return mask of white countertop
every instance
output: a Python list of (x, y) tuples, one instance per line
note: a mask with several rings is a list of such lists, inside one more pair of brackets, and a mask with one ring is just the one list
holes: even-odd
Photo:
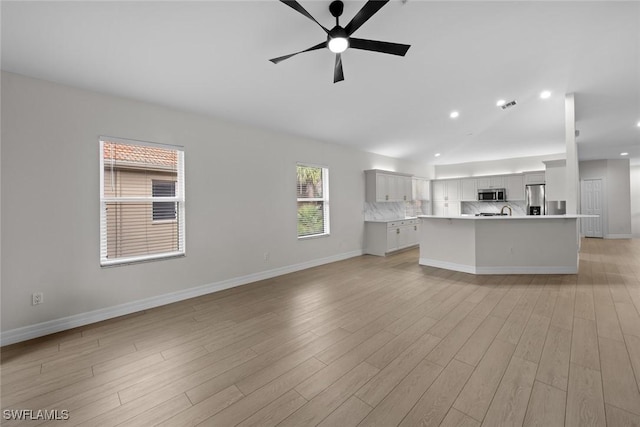
[(410, 220), (414, 220), (419, 218), (417, 217), (404, 217), (406, 218), (402, 218), (383, 220), (365, 220), (365, 222), (378, 223), (385, 223), (401, 221)]
[(585, 218), (598, 217), (598, 215), (587, 215), (573, 214), (571, 215), (537, 215), (515, 216), (478, 216), (472, 215), (450, 216), (419, 215), (418, 218), (422, 218), (429, 219), (433, 218), (438, 219), (450, 219), (473, 220), (523, 220), (546, 219), (568, 219)]

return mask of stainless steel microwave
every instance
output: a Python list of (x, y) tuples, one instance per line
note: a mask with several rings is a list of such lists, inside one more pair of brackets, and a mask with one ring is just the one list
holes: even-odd
[(486, 189), (478, 190), (478, 201), (495, 201), (499, 202), (502, 201), (506, 201), (506, 189), (501, 188), (499, 189)]

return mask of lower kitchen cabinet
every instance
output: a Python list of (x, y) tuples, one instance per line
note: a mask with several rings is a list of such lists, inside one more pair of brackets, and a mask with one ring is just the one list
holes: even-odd
[(417, 245), (419, 240), (419, 219), (408, 219), (406, 220), (401, 220), (385, 222), (365, 222), (364, 251), (367, 254), (385, 256), (387, 253)]

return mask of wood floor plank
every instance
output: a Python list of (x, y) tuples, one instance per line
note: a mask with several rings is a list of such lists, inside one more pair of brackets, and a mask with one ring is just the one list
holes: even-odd
[(526, 427), (563, 427), (565, 419), (566, 392), (535, 380), (523, 426)]
[[(252, 393), (234, 403), (207, 419), (207, 424), (223, 426), (230, 425), (235, 425), (245, 420), (252, 414), (257, 412), (291, 390), (301, 382), (325, 366), (323, 363), (314, 358), (311, 358)], [(194, 406), (206, 405), (207, 399)]]
[(640, 389), (640, 338), (635, 336), (629, 335), (624, 337), (630, 359), (638, 386)]
[(526, 412), (536, 373), (537, 366), (536, 364), (517, 357), (513, 357), (505, 373), (488, 410), (482, 425), (488, 426), (509, 425), (522, 425)]
[(294, 427), (311, 426), (315, 426), (341, 405), (357, 390), (378, 372), (378, 369), (364, 362), (360, 364), (311, 400), (283, 421), (280, 425), (283, 427), (289, 426)]
[(431, 426), (438, 426), (445, 417), (451, 406), (473, 371), (473, 367), (453, 359), (447, 366), (438, 377), (427, 391), (426, 391), (401, 422), (400, 426), (406, 427), (418, 425), (426, 427)]
[(239, 424), (238, 427), (268, 427), (277, 425), (308, 402), (293, 389), (286, 393)]
[(398, 384), (410, 373), (440, 341), (440, 339), (426, 333), (383, 369), (365, 385), (357, 391), (355, 395), (365, 402), (374, 407), (385, 398), (393, 389)]
[(640, 416), (628, 412), (621, 409), (608, 404), (605, 405), (606, 413), (607, 426), (624, 427), (640, 427)]
[(600, 370), (600, 358), (598, 348), (598, 343), (597, 330), (595, 321), (576, 317), (574, 320), (574, 327), (571, 348), (571, 362), (593, 370)]
[(615, 307), (623, 334), (628, 335), (633, 335), (640, 338), (640, 317), (634, 305), (630, 302), (615, 302)]
[(453, 407), (479, 421), (483, 420), (502, 378), (502, 377), (508, 366), (515, 348), (513, 344), (496, 339), (489, 348), (455, 401)]
[(392, 392), (388, 394), (360, 424), (361, 427), (370, 426), (378, 426), (382, 427), (398, 425), (405, 416), (422, 395), (439, 375), (443, 368), (429, 361), (423, 360), (394, 388)]
[(352, 396), (319, 424), (318, 427), (355, 427), (361, 422), (372, 409), (371, 407), (356, 397)]
[(599, 342), (599, 348), (601, 365), (603, 389), (605, 402), (612, 405), (636, 414), (640, 416), (640, 395), (626, 347), (625, 343), (615, 340), (600, 337)]
[(594, 296), (597, 328), (598, 332), (598, 336), (623, 341), (622, 332), (619, 323), (616, 310), (611, 297), (608, 286), (604, 285), (597, 285), (593, 287)]
[(399, 334), (368, 358), (367, 362), (376, 367), (382, 369), (409, 347), (413, 344), (431, 328), (438, 320), (426, 316), (416, 321), (416, 323)]
[(536, 379), (544, 383), (561, 389), (566, 391), (567, 387), (571, 345), (571, 331), (551, 325), (549, 328), (545, 344), (539, 364)]
[(600, 372), (586, 368), (576, 364), (571, 364), (567, 396), (565, 427), (595, 427), (606, 426), (605, 411)]
[(459, 411), (452, 407), (449, 412), (444, 419), (440, 425), (440, 427), (479, 427), (481, 424), (477, 421), (463, 413)]
[(595, 311), (594, 298), (592, 289), (591, 284), (579, 284), (576, 290), (576, 297), (574, 311), (574, 316), (577, 317), (588, 320), (595, 320)]
[(519, 357), (537, 364), (540, 359), (544, 345), (548, 329), (551, 322), (551, 318), (534, 314), (532, 314), (519, 341), (514, 354), (515, 357)]
[(473, 366), (477, 366), (477, 365), (487, 350), (502, 327), (506, 319), (494, 316), (488, 316), (479, 326), (471, 337), (467, 341), (461, 349), (456, 353), (455, 357), (456, 359)]
[(396, 336), (386, 331), (380, 331), (362, 344), (347, 353), (332, 363), (326, 366), (296, 387), (296, 391), (308, 400), (312, 400), (316, 396), (337, 381), (347, 373), (367, 359), (372, 353)]

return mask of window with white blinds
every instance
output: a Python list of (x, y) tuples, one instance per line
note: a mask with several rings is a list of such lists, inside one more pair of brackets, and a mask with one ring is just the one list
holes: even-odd
[(320, 166), (297, 164), (297, 228), (298, 238), (305, 238), (325, 235), (329, 235), (329, 184), (328, 169)]
[(185, 255), (184, 154), (182, 147), (105, 137), (100, 137), (100, 264), (104, 266)]

